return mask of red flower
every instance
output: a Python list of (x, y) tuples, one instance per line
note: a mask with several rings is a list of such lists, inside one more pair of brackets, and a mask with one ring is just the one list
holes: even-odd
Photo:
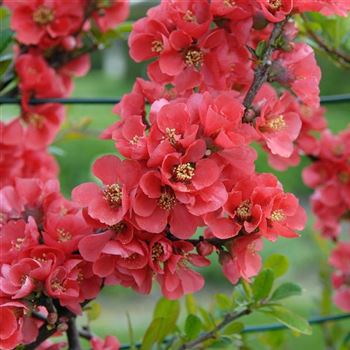
[(114, 29), (118, 24), (122, 22), (128, 17), (129, 13), (129, 2), (126, 0), (109, 0), (105, 1), (101, 1), (97, 2), (97, 10), (92, 15), (97, 25), (102, 32), (105, 32), (111, 29)]
[(153, 171), (149, 171), (142, 176), (140, 180), (140, 186), (135, 195), (132, 205), (137, 225), (143, 230), (154, 233), (159, 233), (165, 230), (166, 226), (169, 224), (171, 233), (180, 238), (190, 238), (196, 231), (197, 227), (201, 225), (202, 219), (191, 214), (184, 205), (177, 200), (174, 191), (168, 186), (162, 183), (160, 173)]
[(105, 340), (100, 339), (100, 338), (95, 337), (94, 336), (90, 342), (91, 345), (93, 350), (119, 350), (120, 346), (120, 344), (117, 338), (113, 336), (106, 336)]
[(121, 221), (129, 208), (129, 196), (130, 190), (136, 186), (140, 175), (140, 166), (137, 162), (129, 160), (121, 161), (118, 157), (110, 155), (111, 156), (104, 156), (95, 161), (93, 168), (93, 174), (103, 182), (103, 189), (94, 183), (85, 183), (78, 186), (73, 190), (72, 195), (73, 199), (82, 206), (87, 207), (87, 212), (90, 217), (108, 225), (114, 225)]
[(67, 95), (67, 90), (61, 77), (56, 73), (54, 69), (50, 67), (41, 55), (34, 53), (27, 53), (19, 56), (16, 61), (15, 67), (20, 80), (19, 86), (22, 92), (26, 96), (30, 97), (31, 95), (35, 95), (35, 97), (63, 97)]
[(83, 2), (79, 0), (73, 2), (65, 1), (63, 5), (60, 0), (54, 0), (50, 1), (44, 0), (39, 0), (20, 2), (15, 2), (11, 0), (5, 0), (4, 5), (8, 6), (13, 12), (11, 19), (11, 29), (15, 31), (18, 40), (22, 43), (28, 45), (36, 45), (44, 42), (47, 46), (51, 46), (57, 44), (57, 39), (65, 37), (76, 32), (81, 26), (83, 18)]
[(11, 350), (15, 348), (22, 343), (22, 338), (23, 338), (21, 326), (23, 316), (23, 312), (28, 308), (23, 303), (9, 300), (1, 298), (0, 301), (0, 348), (6, 350)]
[(26, 146), (31, 149), (39, 149), (44, 147), (52, 143), (64, 119), (65, 115), (65, 111), (63, 105), (49, 104), (45, 104), (37, 107), (31, 107), (26, 110), (23, 114), (23, 119), (27, 122), (26, 136)]

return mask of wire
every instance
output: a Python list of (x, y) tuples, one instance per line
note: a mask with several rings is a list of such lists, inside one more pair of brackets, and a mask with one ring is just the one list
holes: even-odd
[[(110, 98), (34, 98), (29, 101), (29, 103), (35, 105), (39, 104), (52, 103), (59, 103), (72, 105), (73, 104), (91, 104), (95, 105), (104, 104), (115, 104), (120, 102), (120, 98), (108, 97)], [(350, 103), (350, 92), (349, 94), (345, 94), (325, 96), (321, 96), (320, 100), (322, 104), (329, 104)], [(0, 97), (0, 104), (21, 104), (21, 99), (17, 97)]]
[[(286, 325), (274, 323), (274, 324), (263, 325), (259, 326), (248, 326), (243, 329), (242, 333), (256, 333), (274, 331), (285, 330), (289, 328)], [(345, 314), (325, 316), (319, 316), (310, 318), (308, 321), (310, 325), (317, 325), (329, 322), (336, 322), (345, 320), (350, 318), (350, 313)], [(131, 345), (125, 344), (120, 347), (120, 350), (127, 350), (131, 349)], [(172, 341), (174, 338), (166, 338), (163, 343), (166, 344)], [(143, 345), (140, 343), (134, 344), (134, 348), (139, 349)]]

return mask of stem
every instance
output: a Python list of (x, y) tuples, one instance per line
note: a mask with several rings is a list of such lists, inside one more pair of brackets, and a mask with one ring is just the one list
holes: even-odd
[(320, 36), (311, 29), (308, 23), (308, 22), (307, 18), (305, 14), (300, 15), (304, 23), (306, 32), (311, 38), (319, 47), (321, 50), (328, 54), (333, 58), (337, 60), (340, 64), (347, 66), (349, 66), (350, 64), (350, 56), (340, 51), (335, 48), (328, 46), (321, 36)]
[(222, 322), (221, 322), (212, 330), (208, 332), (202, 334), (196, 339), (192, 341), (186, 343), (182, 345), (177, 349), (179, 350), (184, 350), (194, 348), (201, 344), (207, 340), (211, 339), (216, 338), (216, 333), (222, 329), (230, 323), (235, 320), (251, 313), (251, 309), (247, 308), (239, 312), (234, 312), (226, 314)]
[(68, 328), (66, 332), (68, 341), (68, 350), (82, 350), (79, 339), (79, 334), (78, 330), (76, 326), (76, 318), (74, 317), (70, 317), (67, 322)]
[(276, 41), (280, 36), (283, 32), (284, 25), (288, 22), (289, 17), (286, 17), (283, 21), (276, 23), (271, 33), (269, 40), (268, 39), (267, 47), (262, 60), (258, 66), (255, 72), (253, 81), (244, 99), (243, 104), (246, 109), (243, 118), (243, 122), (250, 123), (255, 119), (256, 115), (255, 111), (252, 108), (252, 104), (255, 97), (262, 85), (267, 81), (268, 75), (272, 62), (272, 56), (273, 52), (277, 49), (276, 45)]

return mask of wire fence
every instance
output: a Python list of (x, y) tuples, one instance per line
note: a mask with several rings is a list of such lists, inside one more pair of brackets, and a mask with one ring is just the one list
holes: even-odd
[[(273, 323), (273, 324), (264, 325), (258, 326), (248, 326), (243, 329), (241, 333), (260, 333), (264, 332), (277, 331), (286, 330), (289, 328), (282, 324)], [(325, 316), (313, 317), (308, 320), (310, 325), (320, 325), (326, 323), (344, 321), (350, 319), (350, 313), (345, 314)], [(142, 343), (137, 343), (132, 346), (129, 344), (125, 344), (120, 347), (120, 350), (130, 350), (132, 347), (138, 349), (142, 347)], [(165, 339), (163, 343), (168, 344), (174, 341), (175, 337), (171, 337)]]
[[(53, 103), (70, 104), (68, 105), (77, 104), (87, 104), (91, 105), (110, 104), (115, 104), (120, 102), (120, 98), (106, 97), (108, 98), (82, 98), (78, 97), (76, 98), (34, 98), (29, 101), (29, 104), (36, 105), (38, 104)], [(333, 104), (350, 103), (350, 93), (348, 94), (344, 94), (325, 96), (321, 96), (320, 100), (321, 104)], [(17, 97), (0, 97), (0, 104), (21, 104), (21, 98)]]

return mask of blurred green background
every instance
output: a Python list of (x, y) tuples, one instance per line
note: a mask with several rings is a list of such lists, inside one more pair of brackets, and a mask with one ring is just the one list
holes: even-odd
[[(114, 145), (111, 141), (99, 140), (96, 136), (106, 127), (116, 121), (117, 117), (113, 114), (111, 105), (75, 105), (66, 107), (68, 117), (63, 130), (52, 147), (52, 153), (56, 156), (61, 168), (60, 177), (63, 192), (69, 197), (72, 188), (80, 183), (93, 180), (89, 169), (96, 158), (103, 154), (116, 152)], [(291, 307), (307, 317), (319, 314), (319, 305), (321, 289), (320, 271), (323, 267), (324, 256), (321, 252), (312, 227), (312, 218), (310, 214), (308, 226), (300, 238), (293, 240), (279, 239), (277, 243), (266, 242), (262, 254), (264, 258), (274, 252), (279, 252), (289, 257), (290, 269), (285, 279), (297, 282), (304, 288), (303, 297), (289, 299)], [(130, 315), (136, 337), (141, 337), (151, 317), (153, 307), (160, 294), (156, 286), (151, 296), (139, 295), (130, 290), (116, 287), (111, 288), (107, 287), (99, 298), (102, 308), (102, 315), (92, 326), (94, 331), (100, 335), (116, 334), (122, 342), (128, 342), (127, 320), (126, 313)], [(103, 56), (99, 52), (93, 56), (93, 69), (86, 77), (77, 79), (73, 97), (119, 97), (130, 90), (135, 76), (144, 74), (144, 65), (127, 64), (127, 73), (122, 77), (112, 78), (109, 73), (102, 69)], [(323, 72), (321, 86), (321, 95), (328, 95), (350, 92), (350, 73), (337, 68), (326, 58), (317, 56)], [(207, 281), (206, 287), (198, 296), (204, 305), (210, 305), (211, 295), (217, 292), (230, 292), (232, 287), (223, 277), (218, 265), (214, 262), (212, 266), (204, 271)], [(275, 172), (286, 190), (294, 193), (300, 197), (303, 204), (308, 207), (307, 201), (311, 191), (303, 185), (301, 178), (301, 170), (309, 161), (303, 160), (299, 166), (283, 173)], [(304, 336), (295, 337), (289, 332), (274, 332), (275, 339), (283, 335), (292, 339), (282, 349), (308, 349), (312, 347), (316, 350), (326, 350), (322, 340), (324, 329), (314, 326), (314, 334), (308, 337)], [(327, 118), (332, 131), (339, 131), (349, 123), (350, 104), (327, 105)], [(6, 119), (19, 113), (16, 106), (1, 106), (1, 116)], [(249, 336), (249, 340), (255, 349), (262, 349), (266, 335)], [(260, 156), (257, 162), (257, 171), (272, 171), (267, 165), (265, 154), (260, 152)], [(257, 324), (268, 321), (253, 315), (246, 318), (248, 324)], [(350, 321), (339, 323), (339, 327), (350, 329)], [(81, 125), (86, 125), (86, 136), (77, 131)], [(120, 48), (126, 52), (125, 43), (121, 43)], [(330, 247), (321, 243), (326, 252)], [(270, 349), (278, 349), (277, 345), (273, 345)]]

